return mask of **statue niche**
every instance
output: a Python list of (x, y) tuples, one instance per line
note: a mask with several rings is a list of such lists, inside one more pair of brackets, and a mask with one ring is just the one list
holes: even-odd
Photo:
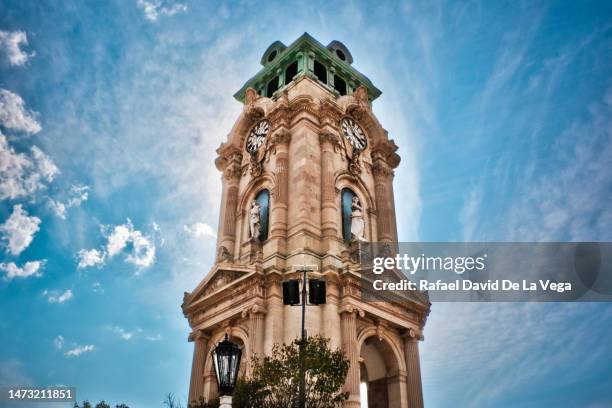
[(355, 241), (365, 241), (365, 222), (363, 214), (363, 208), (360, 199), (353, 191), (348, 188), (344, 188), (341, 193), (342, 224), (343, 238), (346, 243), (349, 243)]
[(265, 189), (260, 191), (252, 201), (248, 211), (249, 235), (249, 239), (262, 242), (266, 240), (268, 235), (268, 224), (269, 202), (269, 191)]

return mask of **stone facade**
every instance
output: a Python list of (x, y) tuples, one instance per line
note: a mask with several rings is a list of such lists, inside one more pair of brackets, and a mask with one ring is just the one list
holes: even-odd
[[(344, 46), (336, 41), (326, 48), (306, 34), (289, 47), (275, 42), (279, 60), (285, 55), (294, 56), (300, 64), (293, 80), (279, 79), (283, 85), (266, 97), (264, 85), (256, 86), (257, 76), (236, 97), (244, 103), (244, 108), (225, 142), (218, 149), (217, 167), (222, 173), (222, 191), (216, 260), (211, 270), (193, 292), (186, 293), (182, 307), (192, 329), (188, 339), (194, 343), (189, 399), (210, 398), (218, 392), (209, 351), (226, 333), (243, 348), (242, 371), (248, 373), (251, 355), (269, 353), (275, 343), (288, 342), (300, 336), (301, 308), (282, 305), (282, 280), (298, 278), (294, 265), (317, 265), (317, 271), (311, 274), (327, 281), (327, 304), (307, 309), (306, 327), (309, 334), (322, 333), (331, 339), (331, 345), (345, 350), (351, 364), (345, 386), (350, 395), (347, 407), (360, 407), (360, 384), (367, 383), (371, 407), (419, 407), (423, 406), (418, 345), (430, 306), (426, 297), (420, 295), (399, 304), (363, 302), (360, 291), (360, 265), (353, 262), (347, 242), (343, 239), (341, 192), (348, 187), (358, 198), (363, 208), (366, 241), (393, 242), (397, 240), (393, 187), (394, 170), (400, 162), (396, 146), (371, 111), (371, 102), (380, 92), (334, 52)], [(251, 237), (249, 226), (249, 208), (261, 190), (269, 190), (267, 237), (263, 240)], [(366, 148), (356, 152), (341, 131), (340, 122), (345, 116), (354, 119), (364, 131), (368, 142)], [(342, 92), (315, 75), (312, 66), (315, 59), (326, 60), (328, 73), (344, 72), (348, 88)], [(270, 128), (257, 152), (247, 152), (245, 145), (248, 133), (262, 119), (269, 120)], [(264, 66), (263, 75), (275, 69)], [(269, 60), (270, 47), (263, 56)]]

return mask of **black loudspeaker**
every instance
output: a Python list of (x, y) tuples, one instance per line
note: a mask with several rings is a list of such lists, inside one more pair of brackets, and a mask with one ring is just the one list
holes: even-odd
[(300, 304), (300, 289), (299, 280), (291, 280), (283, 282), (283, 305), (296, 305)]
[(326, 304), (326, 281), (319, 279), (309, 279), (309, 303), (315, 305)]

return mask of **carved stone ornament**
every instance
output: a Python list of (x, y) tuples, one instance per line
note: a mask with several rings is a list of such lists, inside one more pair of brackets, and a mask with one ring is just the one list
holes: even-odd
[(249, 227), (250, 237), (253, 239), (258, 240), (260, 236), (261, 232), (261, 209), (259, 203), (254, 199), (249, 210)]
[(259, 97), (259, 95), (255, 89), (251, 87), (249, 87), (245, 92), (245, 105), (252, 105)]
[(230, 262), (234, 260), (231, 254), (228, 249), (224, 246), (220, 246), (218, 251), (217, 258), (218, 262), (230, 261)]
[(263, 162), (258, 160), (257, 154), (251, 154), (250, 157), (250, 172), (252, 176), (253, 177), (257, 177), (261, 175), (263, 171)]
[(352, 154), (349, 158), (349, 163), (348, 167), (349, 171), (352, 175), (357, 176), (361, 174), (362, 168), (361, 164), (360, 155), (361, 151), (354, 149), (353, 148)]

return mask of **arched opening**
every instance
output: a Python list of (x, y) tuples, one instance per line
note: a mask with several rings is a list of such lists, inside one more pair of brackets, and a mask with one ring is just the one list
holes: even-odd
[(327, 84), (327, 70), (325, 66), (318, 61), (316, 59), (314, 62), (314, 74), (321, 83)]
[(289, 84), (294, 78), (297, 75), (298, 71), (298, 63), (299, 62), (295, 61), (288, 66), (287, 67), (285, 71), (285, 85)]
[(269, 211), (269, 206), (270, 194), (268, 189), (264, 189), (256, 194), (255, 200), (259, 204), (260, 210), (259, 214), (260, 220), (260, 224), (259, 229), (260, 233), (258, 237), (260, 241), (264, 241), (268, 239)]
[(340, 77), (336, 75), (334, 75), (334, 87), (338, 92), (341, 96), (343, 96), (347, 94), (347, 86), (345, 81)]
[(278, 90), (279, 86), (279, 78), (280, 77), (276, 76), (268, 82), (266, 92), (266, 96), (270, 98), (272, 97), (274, 93)]
[(394, 352), (389, 344), (386, 340), (380, 340), (378, 337), (374, 336), (365, 340), (360, 350), (361, 364), (360, 394), (366, 395), (366, 402), (362, 398), (361, 408), (400, 408), (402, 403), (401, 398), (401, 384), (398, 377), (399, 371), (399, 366)]
[(351, 233), (351, 226), (352, 204), (353, 197), (357, 196), (352, 190), (348, 188), (344, 188), (341, 192), (341, 199), (342, 221), (342, 230), (343, 238), (346, 243), (350, 242), (352, 238)]

